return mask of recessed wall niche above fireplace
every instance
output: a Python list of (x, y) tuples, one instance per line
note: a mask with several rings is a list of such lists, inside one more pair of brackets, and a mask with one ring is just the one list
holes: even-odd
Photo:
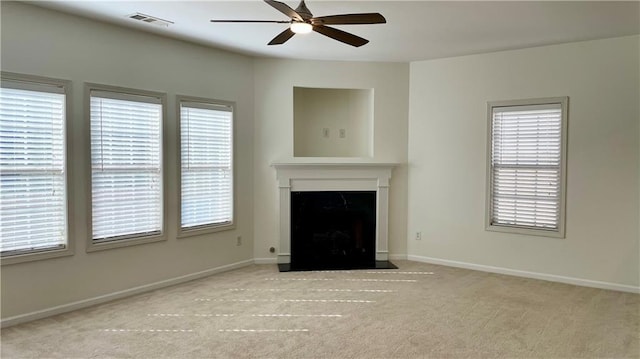
[(294, 157), (346, 157), (369, 158), (373, 156), (374, 89), (349, 89), (327, 88), (293, 87), (293, 113)]
[(275, 163), (280, 195), (280, 241), (278, 251), (278, 262), (281, 270), (345, 269), (368, 268), (396, 268), (388, 260), (388, 218), (389, 182), (394, 164), (362, 162), (354, 163), (296, 163)]

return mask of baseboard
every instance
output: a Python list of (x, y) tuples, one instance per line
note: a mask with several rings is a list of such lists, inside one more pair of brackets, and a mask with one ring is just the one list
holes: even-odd
[(254, 258), (254, 264), (277, 264), (277, 258)]
[(20, 315), (19, 315), (0, 320), (0, 327), (3, 328), (68, 312), (127, 297), (162, 288), (194, 280), (206, 277), (215, 274), (251, 265), (255, 262), (251, 259), (214, 268), (149, 284), (144, 285), (100, 296), (74, 302)]
[[(143, 293), (154, 290), (194, 280), (206, 277), (215, 274), (255, 264), (277, 264), (277, 258), (257, 258), (247, 260), (157, 282), (136, 287), (121, 291), (53, 307), (0, 320), (0, 327), (3, 328), (64, 313)], [(634, 293), (640, 293), (640, 287), (569, 277), (490, 266), (476, 264), (421, 256), (396, 254), (388, 256), (390, 260), (407, 260), (467, 269), (515, 276), (596, 288)]]
[(500, 267), (489, 266), (470, 263), (420, 256), (408, 255), (406, 259), (414, 261), (447, 266), (474, 270), (508, 275), (549, 281), (588, 287), (634, 293), (640, 293), (640, 287), (626, 285), (614, 283), (589, 280), (585, 279), (533, 272), (512, 269)]

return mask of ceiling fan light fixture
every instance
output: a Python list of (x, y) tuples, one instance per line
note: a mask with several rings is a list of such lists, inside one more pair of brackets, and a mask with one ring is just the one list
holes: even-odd
[(293, 22), (290, 26), (290, 30), (293, 32), (297, 34), (303, 34), (310, 33), (312, 30), (312, 25), (308, 23), (302, 22)]
[(313, 31), (332, 39), (354, 47), (359, 47), (368, 43), (369, 41), (353, 34), (327, 25), (381, 24), (386, 23), (386, 19), (379, 13), (367, 13), (341, 14), (317, 17), (314, 17), (305, 4), (305, 0), (300, 0), (300, 4), (295, 10), (283, 2), (275, 0), (265, 0), (263, 1), (290, 19), (288, 21), (280, 20), (209, 20), (215, 23), (286, 23), (290, 26), (274, 37), (267, 45), (282, 45), (290, 39), (296, 34), (305, 34)]

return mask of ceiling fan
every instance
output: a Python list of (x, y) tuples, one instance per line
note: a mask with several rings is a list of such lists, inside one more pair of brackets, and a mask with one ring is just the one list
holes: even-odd
[(295, 10), (290, 7), (285, 3), (273, 0), (263, 0), (268, 4), (291, 19), (287, 21), (255, 20), (209, 20), (215, 23), (286, 23), (291, 25), (271, 40), (267, 45), (280, 45), (287, 41), (297, 33), (307, 33), (314, 31), (336, 40), (355, 47), (359, 47), (369, 42), (368, 40), (347, 32), (326, 25), (376, 24), (386, 23), (386, 19), (379, 13), (367, 13), (345, 14), (316, 17), (315, 18), (305, 4), (305, 0), (302, 0)]

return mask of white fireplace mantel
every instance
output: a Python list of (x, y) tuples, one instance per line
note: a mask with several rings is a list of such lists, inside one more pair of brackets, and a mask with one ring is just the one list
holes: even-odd
[(291, 222), (290, 217), (291, 207), (291, 192), (304, 191), (376, 191), (376, 261), (388, 261), (388, 218), (389, 184), (393, 168), (399, 164), (391, 163), (357, 162), (324, 162), (320, 163), (282, 162), (271, 164), (276, 169), (280, 199), (280, 239), (278, 255), (278, 263), (291, 263)]

